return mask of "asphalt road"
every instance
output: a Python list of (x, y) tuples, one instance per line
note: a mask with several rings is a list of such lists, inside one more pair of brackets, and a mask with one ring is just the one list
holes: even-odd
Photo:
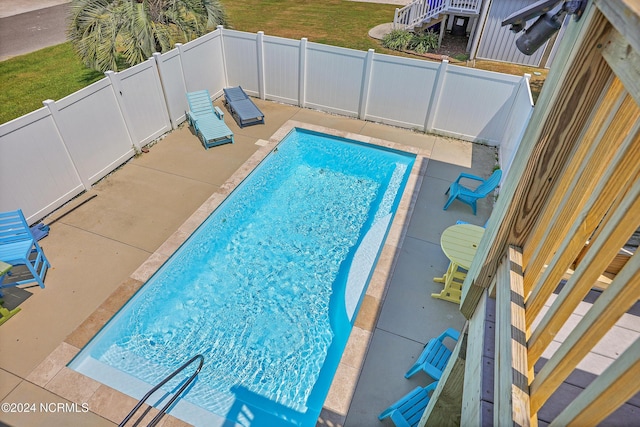
[(46, 47), (64, 43), (66, 39), (66, 21), (70, 3), (65, 3), (58, 5), (30, 11), (0, 18), (0, 61), (16, 56), (32, 52)]

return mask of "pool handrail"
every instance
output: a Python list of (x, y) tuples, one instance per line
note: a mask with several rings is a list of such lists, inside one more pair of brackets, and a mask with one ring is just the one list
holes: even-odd
[[(186, 389), (196, 378), (203, 366), (204, 362), (204, 356), (199, 353), (174, 371), (150, 390), (136, 405), (119, 425), (119, 427), (124, 427), (128, 421), (130, 421), (133, 416), (149, 397), (165, 384), (172, 379), (179, 373), (198, 359), (200, 360), (199, 364), (196, 370), (166, 404), (161, 408), (159, 412), (151, 421), (148, 425), (148, 427), (152, 427), (156, 425), (165, 414), (168, 409), (182, 394)], [(138, 425), (151, 409), (151, 404), (136, 421), (133, 425), (134, 427)]]

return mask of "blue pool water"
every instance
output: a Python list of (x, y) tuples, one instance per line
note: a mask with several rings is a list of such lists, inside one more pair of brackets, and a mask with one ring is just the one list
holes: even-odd
[[(357, 310), (406, 183), (415, 156), (296, 128), (286, 137), (79, 354), (69, 367), (137, 398), (187, 360), (201, 352), (206, 362), (192, 388), (169, 413), (195, 425), (287, 426), (314, 426), (327, 394), (353, 324)], [(162, 399), (159, 393), (151, 403)]]

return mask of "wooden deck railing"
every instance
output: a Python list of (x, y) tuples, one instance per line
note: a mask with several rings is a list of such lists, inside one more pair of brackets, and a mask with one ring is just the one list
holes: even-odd
[[(458, 346), (467, 345), (466, 349), (456, 349), (457, 358), (446, 369), (420, 425), (436, 425), (458, 413), (461, 425), (536, 425), (546, 403), (553, 403), (554, 393), (570, 375), (579, 372), (579, 364), (640, 298), (640, 256), (636, 252), (604, 289), (598, 282), (606, 268), (640, 225), (640, 36), (636, 30), (640, 14), (627, 0), (590, 1), (580, 21), (569, 26), (560, 53), (564, 66), (550, 73), (509, 175), (506, 180), (473, 264), (465, 280), (461, 310), (469, 320)], [(640, 391), (640, 338), (636, 338), (616, 358), (568, 404), (553, 413), (553, 419), (543, 419), (553, 425), (597, 425)], [(573, 316), (593, 286), (601, 290), (593, 305), (581, 305), (581, 316)], [(460, 406), (445, 397), (457, 393), (464, 395)]]

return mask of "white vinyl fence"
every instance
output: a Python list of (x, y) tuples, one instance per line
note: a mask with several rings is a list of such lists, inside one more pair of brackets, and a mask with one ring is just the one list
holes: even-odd
[(39, 220), (77, 195), (133, 156), (137, 150), (183, 122), (187, 108), (185, 92), (208, 89), (214, 99), (222, 95), (222, 88), (241, 85), (248, 94), (264, 99), (498, 146), (504, 151), (502, 169), (507, 169), (531, 114), (532, 105), (527, 76), (519, 77), (451, 65), (446, 61), (437, 63), (341, 48), (309, 42), (305, 39), (299, 41), (224, 29), (220, 26), (217, 30), (163, 54), (158, 53), (143, 63), (121, 72), (107, 72), (104, 79), (58, 101), (45, 100), (43, 108), (0, 126), (0, 212), (22, 208), (30, 224)]

